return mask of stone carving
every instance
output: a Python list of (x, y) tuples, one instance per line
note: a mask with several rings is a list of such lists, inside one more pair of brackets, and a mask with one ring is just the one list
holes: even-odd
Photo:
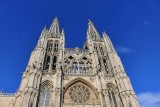
[(72, 53), (79, 54), (86, 54), (84, 53), (88, 54), (89, 53), (88, 50), (84, 49), (74, 48), (65, 48), (65, 52), (69, 54), (74, 54)]
[(90, 90), (84, 85), (80, 84), (77, 84), (73, 85), (71, 88), (70, 86), (69, 92), (69, 96), (71, 101), (76, 104), (86, 104), (90, 99), (91, 95)]
[(69, 80), (70, 78), (70, 76), (66, 75), (64, 76), (64, 80)]
[(90, 77), (90, 79), (93, 83), (95, 81), (95, 77)]

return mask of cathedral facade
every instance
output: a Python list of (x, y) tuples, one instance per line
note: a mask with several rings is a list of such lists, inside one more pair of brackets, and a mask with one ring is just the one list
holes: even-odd
[(57, 18), (55, 18), (50, 28), (48, 29), (45, 27), (42, 32), (35, 48), (32, 52), (30, 58), (29, 62), (23, 75), (21, 83), (18, 91), (14, 94), (0, 93), (0, 107), (139, 107), (138, 101), (129, 79), (126, 74), (120, 59), (114, 48), (110, 39), (104, 31), (102, 34), (102, 38), (99, 34), (91, 21), (88, 22), (88, 27), (86, 41), (84, 45), (83, 49), (75, 48), (65, 48), (65, 35), (64, 30), (60, 31), (59, 28), (59, 23)]

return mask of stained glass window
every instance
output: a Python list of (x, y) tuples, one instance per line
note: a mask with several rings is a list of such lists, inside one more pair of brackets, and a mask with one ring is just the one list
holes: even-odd
[(118, 107), (117, 104), (115, 94), (112, 90), (109, 90), (108, 92), (110, 103), (112, 107)]
[(77, 84), (73, 85), (71, 88), (70, 86), (69, 92), (69, 96), (71, 101), (75, 104), (85, 104), (90, 100), (91, 94), (89, 90), (85, 85), (81, 84)]
[(48, 85), (44, 86), (41, 90), (40, 101), (40, 107), (49, 107), (50, 95), (50, 90)]

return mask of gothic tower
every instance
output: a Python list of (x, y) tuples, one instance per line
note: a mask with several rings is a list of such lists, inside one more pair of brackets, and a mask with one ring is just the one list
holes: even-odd
[(35, 48), (32, 52), (28, 65), (25, 72), (23, 74), (22, 80), (19, 88), (17, 92), (14, 96), (9, 104), (9, 107), (139, 107), (138, 101), (131, 84), (130, 80), (126, 74), (121, 61), (112, 44), (111, 40), (105, 32), (102, 33), (102, 38), (90, 20), (88, 23), (87, 37), (83, 49), (75, 48), (65, 48), (65, 34), (63, 29), (60, 33), (58, 18), (55, 18), (50, 28), (48, 29), (45, 27), (42, 32)]

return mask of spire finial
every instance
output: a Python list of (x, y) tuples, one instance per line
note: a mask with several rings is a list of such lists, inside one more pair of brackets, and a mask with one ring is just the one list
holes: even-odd
[(91, 20), (89, 18), (88, 21), (88, 25), (93, 24)]
[(64, 29), (63, 27), (61, 32), (62, 36), (64, 36)]
[(43, 29), (43, 30), (47, 30), (46, 24)]
[(106, 37), (104, 38), (108, 37), (109, 39), (109, 37), (105, 31), (103, 32), (102, 33), (103, 37)]
[(55, 17), (51, 26), (49, 30), (49, 32), (51, 35), (49, 36), (54, 37), (59, 37), (60, 35), (59, 28), (59, 24), (58, 19), (59, 18)]
[(95, 27), (94, 26), (94, 25), (90, 19), (88, 21), (88, 27), (87, 34), (87, 38), (92, 38), (92, 40), (100, 40), (100, 37)]
[(53, 21), (55, 22), (56, 20), (58, 23), (58, 17), (56, 16)]

